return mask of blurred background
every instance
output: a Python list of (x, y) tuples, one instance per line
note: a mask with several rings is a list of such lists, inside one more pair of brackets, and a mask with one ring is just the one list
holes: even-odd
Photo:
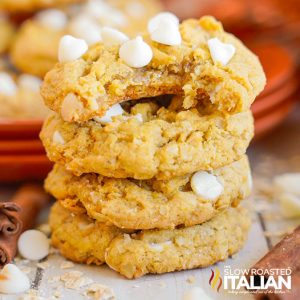
[[(258, 55), (267, 75), (267, 86), (252, 107), (255, 119), (256, 134), (252, 149), (260, 149), (259, 153), (255, 150), (249, 150), (258, 155), (278, 151), (286, 155), (290, 149), (296, 147), (295, 152), (299, 151), (300, 130), (299, 87), (300, 37), (300, 0), (164, 0), (160, 2), (155, 0), (100, 0), (106, 9), (111, 6), (110, 13), (98, 18), (99, 26), (110, 25), (114, 21), (117, 28), (120, 28), (130, 35), (137, 34), (135, 27), (144, 28), (147, 18), (142, 15), (142, 10), (148, 17), (162, 10), (171, 11), (183, 20), (192, 17), (197, 18), (207, 14), (213, 15), (223, 23), (226, 30), (236, 35), (252, 50)], [(59, 27), (62, 21), (67, 22), (70, 30), (70, 23), (83, 11), (88, 10), (93, 13), (89, 1), (79, 0), (80, 4), (54, 8), (62, 11), (68, 20), (58, 15), (44, 14), (42, 8), (27, 9), (5, 4), (9, 0), (0, 0), (0, 7), (0, 182), (15, 182), (26, 179), (42, 179), (51, 167), (38, 137), (43, 119), (48, 112), (43, 104), (38, 91), (45, 72), (55, 63), (57, 55), (57, 45), (60, 38), (67, 30)], [(130, 26), (122, 29), (122, 14), (126, 17), (130, 16)], [(3, 82), (9, 85), (9, 89), (3, 88)], [(52, 22), (57, 17), (61, 22)], [(23, 2), (11, 0), (11, 3)]]

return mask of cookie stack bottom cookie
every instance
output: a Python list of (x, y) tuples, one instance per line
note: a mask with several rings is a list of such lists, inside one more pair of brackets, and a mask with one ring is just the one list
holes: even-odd
[[(192, 174), (163, 181), (155, 179), (149, 180), (119, 179), (106, 177), (93, 173), (76, 176), (60, 165), (56, 165), (46, 180), (45, 185), (46, 190), (58, 199), (51, 212), (50, 219), (53, 245), (59, 249), (63, 256), (77, 262), (99, 265), (105, 263), (118, 272), (128, 278), (136, 278), (149, 273), (162, 273), (207, 266), (227, 258), (241, 249), (246, 239), (250, 221), (246, 211), (240, 207), (235, 208), (241, 201), (250, 194), (250, 171), (248, 159), (245, 154), (241, 159), (231, 164), (210, 172), (222, 186), (222, 192), (216, 200), (210, 200), (202, 196), (197, 196), (193, 191), (191, 185)], [(206, 180), (202, 179), (200, 184), (205, 186)]]
[(129, 279), (139, 277), (149, 273), (163, 273), (200, 267), (205, 267), (226, 259), (241, 249), (245, 242), (250, 224), (250, 219), (246, 211), (242, 207), (230, 208), (209, 221), (200, 225), (170, 230), (156, 230), (128, 231), (91, 219), (85, 214), (75, 214), (62, 207), (58, 202), (53, 206), (50, 218), (50, 225), (52, 229), (52, 241), (54, 246), (58, 248), (65, 257), (77, 262), (100, 265), (104, 263)]

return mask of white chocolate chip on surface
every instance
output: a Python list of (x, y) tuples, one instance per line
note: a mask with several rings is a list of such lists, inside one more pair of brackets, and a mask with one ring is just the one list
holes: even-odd
[(53, 135), (53, 142), (56, 144), (64, 145), (65, 143), (65, 142), (59, 131), (56, 130)]
[(212, 298), (208, 296), (202, 288), (198, 287), (193, 287), (184, 294), (183, 299), (184, 300), (212, 300)]
[(44, 26), (55, 29), (60, 30), (64, 28), (67, 24), (67, 17), (65, 13), (63, 11), (55, 9), (48, 9), (40, 12), (35, 16), (35, 18), (38, 22)]
[(274, 178), (274, 185), (276, 197), (279, 201), (282, 215), (287, 218), (293, 218), (300, 217), (300, 173), (285, 173), (280, 175), (279, 175)]
[(124, 43), (130, 39), (125, 34), (120, 31), (110, 27), (106, 27), (106, 26), (102, 28), (101, 32), (103, 43), (106, 45), (120, 45)]
[(299, 218), (300, 216), (300, 196), (298, 196), (294, 194), (286, 192), (278, 195), (278, 197), (280, 205), (282, 215), (287, 218)]
[(18, 242), (18, 250), (21, 256), (26, 259), (33, 260), (39, 260), (45, 258), (49, 253), (49, 247), (50, 249), (49, 241), (46, 235), (43, 233), (37, 230), (27, 230), (20, 235)]
[(99, 25), (94, 20), (87, 17), (87, 16), (82, 15), (77, 17), (72, 20), (71, 21), (68, 28), (71, 35), (77, 38), (82, 39), (86, 41), (88, 45), (91, 45), (101, 41), (102, 40), (101, 35), (101, 29)]
[(177, 16), (172, 13), (168, 12), (163, 12), (159, 13), (150, 19), (148, 23), (148, 29), (149, 33), (151, 33), (156, 30), (159, 26), (159, 23), (163, 20), (167, 20), (171, 21), (174, 25), (178, 27), (179, 25), (179, 20)]
[(120, 104), (115, 104), (109, 109), (103, 117), (94, 117), (94, 120), (102, 124), (107, 124), (111, 122), (112, 122), (112, 117), (118, 116), (123, 114), (124, 112), (124, 111)]
[(160, 20), (157, 27), (151, 34), (151, 39), (156, 42), (167, 45), (171, 46), (180, 45), (182, 40), (178, 25), (174, 24), (174, 22), (169, 19), (164, 19)]
[(222, 64), (223, 66), (227, 65), (234, 55), (236, 50), (234, 46), (230, 44), (227, 44), (222, 42), (217, 38), (213, 38), (208, 40), (208, 45), (210, 52), (212, 58), (215, 64), (218, 63)]
[(149, 64), (152, 59), (153, 55), (152, 49), (151, 48), (148, 44), (144, 42), (141, 36), (138, 36), (134, 39), (130, 40), (126, 42), (120, 47), (119, 51), (119, 55), (122, 60), (129, 66), (135, 68), (140, 68), (145, 66)]
[(3, 267), (3, 268), (0, 273), (0, 293), (7, 294), (15, 294), (22, 293), (26, 291), (30, 288), (30, 283), (29, 279), (26, 274), (19, 269), (16, 265), (12, 264), (8, 264)]
[(77, 39), (70, 35), (66, 35), (61, 38), (59, 45), (58, 56), (59, 62), (63, 63), (73, 61), (79, 58), (88, 50), (88, 46), (86, 41), (82, 39)]
[(77, 116), (80, 111), (84, 109), (83, 105), (78, 99), (76, 95), (72, 93), (69, 93), (64, 99), (62, 103), (61, 110), (61, 115), (64, 121), (71, 122)]
[(14, 96), (16, 93), (18, 89), (13, 79), (9, 74), (4, 72), (0, 72), (0, 94), (7, 96)]
[(33, 92), (39, 93), (41, 84), (42, 84), (42, 80), (39, 78), (35, 76), (27, 74), (24, 74), (20, 75), (17, 82), (19, 87), (19, 88), (32, 91)]
[(274, 178), (274, 184), (276, 188), (280, 192), (282, 191), (287, 192), (300, 196), (300, 173), (286, 173), (279, 175)]
[(217, 177), (205, 171), (199, 171), (194, 174), (191, 179), (191, 187), (195, 194), (208, 200), (214, 200), (219, 197), (222, 193), (223, 192), (223, 188), (222, 184), (218, 181)]

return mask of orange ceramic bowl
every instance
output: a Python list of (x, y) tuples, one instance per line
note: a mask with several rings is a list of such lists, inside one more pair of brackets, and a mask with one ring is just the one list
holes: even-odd
[(255, 118), (255, 139), (258, 139), (262, 137), (278, 126), (288, 115), (293, 109), (295, 107), (297, 100), (296, 98), (291, 98), (282, 103), (266, 113), (267, 114)]
[(5, 155), (12, 154), (16, 155), (29, 154), (45, 154), (45, 151), (41, 141), (37, 139), (33, 139), (35, 140), (0, 140), (0, 155)]
[(45, 178), (52, 167), (52, 164), (45, 155), (41, 154), (36, 155), (0, 155), (0, 182), (16, 182), (21, 181), (42, 180)]
[(6, 119), (0, 118), (0, 139), (37, 139), (43, 123), (43, 120), (31, 120), (27, 119), (21, 120)]

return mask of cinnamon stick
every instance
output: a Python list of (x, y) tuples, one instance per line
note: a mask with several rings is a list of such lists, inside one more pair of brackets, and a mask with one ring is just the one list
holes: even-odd
[[(285, 288), (279, 293), (274, 293), (274, 290), (270, 288), (263, 293), (259, 293), (255, 294), (255, 299), (274, 300), (296, 300), (300, 299), (300, 226), (294, 230), (294, 232), (288, 235), (276, 245), (259, 261), (250, 269), (259, 270), (284, 269), (291, 269), (291, 291)], [(266, 275), (263, 277), (268, 278), (268, 276)]]
[(40, 211), (48, 204), (50, 199), (41, 186), (33, 184), (28, 184), (21, 187), (10, 201), (0, 203), (0, 267), (12, 261), (17, 251), (17, 244), (18, 238), (22, 232), (33, 227)]

